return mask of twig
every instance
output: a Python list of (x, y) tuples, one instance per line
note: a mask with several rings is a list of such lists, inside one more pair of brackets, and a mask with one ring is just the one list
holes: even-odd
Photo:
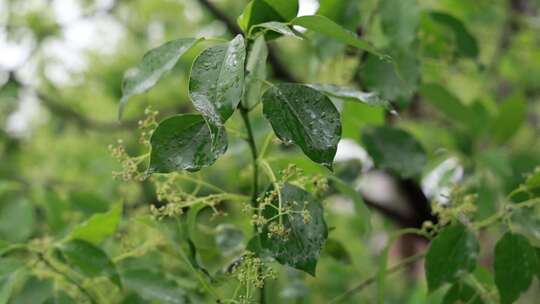
[[(378, 274), (376, 274), (366, 279), (354, 287), (348, 290), (347, 291), (331, 300), (329, 303), (333, 304), (342, 302), (343, 301), (350, 297), (354, 294), (361, 291), (365, 288), (369, 286), (377, 281)], [(426, 253), (423, 252), (418, 254), (408, 257), (404, 259), (399, 263), (389, 268), (385, 272), (388, 274), (392, 274), (421, 259), (425, 257)]]

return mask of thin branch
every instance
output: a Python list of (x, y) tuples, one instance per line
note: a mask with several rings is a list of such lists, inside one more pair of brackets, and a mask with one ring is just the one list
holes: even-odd
[[(369, 286), (377, 281), (378, 273), (366, 279), (357, 285), (331, 300), (329, 303), (334, 304), (342, 302), (350, 297), (356, 293), (360, 292), (365, 288)], [(415, 263), (415, 262), (424, 258), (427, 253), (423, 252), (406, 258), (397, 264), (385, 270), (386, 274), (391, 274), (395, 273), (411, 264)]]

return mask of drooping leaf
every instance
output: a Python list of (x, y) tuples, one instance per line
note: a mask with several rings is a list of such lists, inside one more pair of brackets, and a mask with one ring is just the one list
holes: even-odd
[(419, 61), (417, 59), (415, 54), (408, 50), (393, 50), (390, 54), (392, 58), (393, 62), (388, 62), (374, 56), (369, 56), (364, 66), (360, 72), (360, 76), (367, 91), (378, 93), (384, 99), (394, 102), (401, 98), (407, 99), (411, 97), (417, 87), (420, 75)]
[(501, 143), (507, 142), (518, 130), (526, 119), (527, 110), (527, 106), (523, 97), (519, 95), (514, 95), (501, 104), (499, 108), (499, 113), (494, 122), (493, 129), (493, 136), (496, 142)]
[(453, 31), (456, 43), (456, 51), (458, 55), (465, 57), (476, 58), (479, 53), (478, 44), (474, 36), (469, 32), (465, 26), (462, 21), (453, 16), (443, 12), (438, 12), (434, 11), (430, 13), (430, 17), (435, 21), (445, 25), (449, 27)]
[[(263, 211), (263, 216), (267, 219), (272, 219), (263, 229), (259, 236), (260, 240), (260, 246), (265, 250), (281, 264), (287, 265), (306, 272), (315, 276), (317, 262), (328, 235), (327, 227), (323, 215), (323, 209), (321, 204), (310, 194), (304, 190), (289, 183), (285, 183), (280, 191), (281, 203), (283, 210), (289, 209), (293, 211), (283, 215), (279, 218), (274, 218), (277, 213), (276, 207), (279, 207), (279, 199), (275, 198), (272, 202), (273, 206), (267, 206)], [(280, 220), (287, 232), (286, 236), (269, 235), (269, 226), (279, 224)], [(306, 216), (302, 215), (303, 210)]]
[(244, 32), (248, 33), (252, 26), (267, 22), (287, 22), (297, 16), (299, 7), (298, 0), (251, 0), (245, 8), (243, 12), (238, 19), (238, 23)]
[(175, 304), (183, 304), (189, 302), (185, 291), (181, 288), (173, 281), (164, 277), (162, 273), (155, 271), (143, 269), (133, 269), (122, 273), (123, 281), (127, 289), (139, 295), (148, 301), (156, 301), (160, 303)]
[(337, 240), (330, 238), (326, 241), (326, 243), (324, 249), (324, 253), (325, 253), (330, 256), (336, 260), (341, 262), (345, 264), (350, 264), (352, 263), (352, 259), (349, 253), (343, 244)]
[(189, 95), (195, 107), (205, 118), (211, 124), (217, 126), (222, 126), (225, 122), (233, 113), (242, 97), (244, 82), (244, 66), (246, 51), (243, 36), (239, 35), (227, 43), (211, 47), (205, 50), (196, 58), (191, 70), (189, 82)]
[(278, 84), (267, 90), (263, 96), (263, 114), (270, 122), (277, 136), (284, 141), (290, 141), (298, 145), (311, 160), (331, 168), (341, 134), (340, 114), (327, 96), (307, 86), (298, 84)]
[(527, 290), (531, 284), (535, 271), (537, 263), (537, 259), (535, 249), (531, 246), (526, 238), (520, 235), (508, 232), (496, 243), (495, 250), (494, 263), (495, 283), (499, 292), (501, 304), (510, 304), (517, 300), (523, 292)]
[(119, 116), (121, 116), (128, 100), (131, 96), (145, 92), (154, 86), (164, 74), (172, 69), (176, 64), (182, 55), (192, 48), (199, 40), (192, 38), (181, 38), (166, 43), (147, 52), (144, 56), (139, 64), (134, 69), (130, 70), (125, 74), (122, 86), (122, 96), (119, 108)]
[(458, 282), (453, 285), (446, 293), (443, 300), (443, 304), (458, 304), (462, 303), (477, 304), (483, 304), (484, 302), (481, 297), (481, 296), (476, 290), (466, 283), (462, 282)]
[(380, 53), (370, 42), (358, 38), (356, 34), (342, 27), (327, 17), (319, 15), (313, 15), (309, 16), (303, 16), (292, 19), (291, 24), (300, 26), (336, 40), (342, 43), (353, 46), (359, 49), (364, 50), (380, 57), (387, 57)]
[(414, 177), (421, 173), (427, 161), (427, 157), (425, 151), (419, 142), (411, 135), (406, 131), (392, 127), (386, 126), (366, 128), (362, 131), (362, 141), (369, 154), (373, 159), (378, 168), (389, 170), (394, 173), (406, 178)]
[(267, 22), (259, 24), (252, 26), (250, 32), (255, 32), (259, 33), (260, 30), (267, 31), (269, 30), (283, 35), (288, 36), (299, 38), (303, 38), (300, 36), (294, 31), (290, 27), (287, 23), (277, 22), (273, 21), (271, 22)]
[(346, 87), (333, 85), (329, 84), (306, 84), (310, 87), (326, 94), (332, 96), (340, 98), (347, 100), (354, 100), (359, 102), (364, 103), (370, 106), (376, 106), (389, 107), (390, 103), (386, 100), (382, 98), (377, 93), (369, 92), (363, 92), (354, 88), (350, 87)]
[(247, 76), (246, 74), (244, 96), (242, 100), (243, 107), (250, 109), (256, 106), (260, 102), (262, 94), (262, 88), (264, 80), (266, 80), (266, 62), (268, 55), (268, 50), (264, 36), (260, 35), (254, 42), (248, 57), (246, 66)]
[(379, 2), (379, 14), (381, 17), (382, 30), (389, 40), (391, 45), (394, 45), (400, 48), (405, 48), (409, 47), (416, 37), (416, 31), (420, 21), (420, 11), (416, 0), (383, 0)]
[(211, 127), (207, 124), (201, 115), (193, 114), (183, 114), (174, 116), (162, 121), (152, 135), (150, 142), (152, 147), (150, 159), (149, 172), (158, 173), (166, 173), (183, 170), (192, 171), (197, 171), (204, 167), (212, 165), (227, 149), (227, 140), (224, 128), (215, 128), (216, 136), (212, 137)]
[(471, 232), (462, 224), (456, 224), (442, 230), (438, 236), (433, 240), (430, 248), (426, 256), (425, 268), (429, 291), (433, 292), (446, 283), (452, 284), (457, 282), (461, 276), (473, 271), (476, 265), (479, 249), (479, 245), (475, 235)]
[(357, 191), (337, 177), (331, 175), (329, 178), (335, 188), (342, 194), (350, 198), (354, 203), (355, 210), (357, 215), (359, 219), (362, 223), (363, 230), (362, 232), (367, 235), (371, 232), (371, 213), (360, 195)]
[(122, 284), (115, 265), (103, 250), (89, 242), (82, 240), (75, 239), (61, 245), (60, 250), (70, 265), (84, 275), (91, 278), (100, 277), (106, 277), (119, 287), (121, 288)]
[(466, 106), (453, 94), (439, 84), (430, 83), (422, 85), (420, 89), (420, 94), (424, 97), (426, 101), (433, 105), (436, 109), (442, 112), (449, 120), (449, 121), (457, 123), (467, 127), (473, 127), (475, 124), (475, 114)]
[(95, 214), (86, 221), (76, 226), (68, 236), (69, 239), (81, 239), (97, 245), (106, 238), (113, 235), (116, 231), (121, 219), (122, 213), (122, 205), (118, 204), (105, 213), (99, 214)]

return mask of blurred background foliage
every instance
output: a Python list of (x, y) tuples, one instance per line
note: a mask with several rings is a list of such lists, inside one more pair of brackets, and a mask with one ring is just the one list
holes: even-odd
[[(123, 73), (137, 63), (146, 50), (178, 37), (233, 37), (231, 25), (248, 1), (212, 0), (0, 0), (0, 249), (18, 243), (31, 243), (38, 248), (46, 248), (96, 213), (103, 213), (123, 202), (123, 216), (116, 234), (97, 243), (116, 263), (120, 273), (132, 275), (123, 281), (127, 291), (122, 291), (106, 280), (95, 279), (82, 282), (112, 303), (168, 303), (167, 299), (151, 296), (155, 290), (179, 300), (182, 296), (175, 285), (196, 295), (200, 292), (186, 265), (166, 242), (166, 228), (147, 219), (150, 204), (160, 205), (149, 182), (124, 182), (111, 176), (120, 167), (106, 147), (121, 137), (131, 155), (147, 153), (136, 137), (137, 122), (148, 105), (160, 112), (159, 119), (175, 113), (194, 111), (187, 95), (187, 76), (192, 60), (204, 46), (191, 51), (159, 85), (129, 103), (123, 122), (116, 121)], [(309, 41), (286, 37), (271, 41), (271, 73), (276, 81), (296, 81), (354, 86), (379, 94), (393, 103), (393, 111), (334, 100), (343, 115), (343, 138), (337, 158), (339, 172), (353, 181), (368, 169), (361, 133), (367, 126), (392, 124), (410, 132), (419, 140), (427, 154), (427, 164), (417, 179), (429, 199), (442, 200), (455, 190), (476, 194), (477, 218), (484, 218), (494, 213), (503, 199), (540, 163), (540, 0), (406, 0), (400, 1), (366, 0), (301, 1), (301, 13), (321, 13), (385, 50), (396, 60), (394, 65), (309, 32)], [(373, 233), (365, 235), (359, 217), (349, 212), (349, 205), (332, 201), (326, 204), (332, 242), (324, 253), (315, 279), (285, 268), (276, 281), (270, 281), (272, 303), (326, 303), (352, 285), (377, 272), (376, 258), (396, 223), (394, 219), (372, 212)], [(39, 263), (20, 268), (2, 258), (0, 265), (0, 303), (77, 303), (77, 289)], [(222, 204), (229, 216), (214, 220), (206, 209), (199, 217), (201, 229), (195, 237), (201, 261), (215, 272), (247, 243), (251, 223), (236, 205)], [(196, 174), (229, 191), (247, 194), (250, 188), (249, 148), (239, 137), (244, 132), (238, 118), (227, 126), (240, 134), (232, 134), (228, 152), (211, 168)], [(385, 303), (441, 303), (443, 291), (428, 296), (423, 278), (404, 272), (387, 278)], [(326, 169), (310, 162), (294, 147), (272, 144), (270, 162), (277, 171), (294, 162), (307, 173), (325, 173)], [(258, 109), (254, 122), (256, 135), (260, 144), (269, 130)], [(376, 297), (375, 287), (350, 298), (351, 303), (373, 303)], [(539, 291), (537, 284), (520, 303), (534, 303)], [(538, 237), (540, 225), (525, 227)], [(492, 244), (491, 230), (481, 240)], [(491, 254), (485, 253), (482, 258), (488, 266)], [(384, 187), (370, 190), (386, 192)]]

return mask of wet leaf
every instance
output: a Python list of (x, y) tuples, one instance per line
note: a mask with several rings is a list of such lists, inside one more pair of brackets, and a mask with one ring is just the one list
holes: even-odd
[(245, 42), (242, 36), (238, 35), (231, 42), (211, 47), (205, 50), (196, 58), (191, 70), (189, 84), (189, 95), (195, 107), (205, 118), (211, 124), (217, 126), (222, 126), (225, 122), (233, 113), (242, 97), (244, 81)]
[(242, 243), (244, 239), (244, 235), (242, 231), (232, 225), (223, 224), (216, 227), (216, 235), (215, 237), (216, 245), (223, 255), (229, 255), (242, 248)]
[(526, 238), (520, 235), (508, 232), (496, 243), (495, 250), (494, 263), (495, 283), (499, 292), (501, 303), (506, 304), (512, 303), (518, 299), (530, 286), (536, 269), (537, 261), (535, 250), (530, 244)]
[(183, 170), (193, 171), (197, 171), (204, 167), (212, 165), (227, 149), (227, 140), (224, 128), (215, 128), (215, 138), (213, 140), (210, 128), (201, 115), (193, 114), (184, 114), (171, 117), (162, 121), (154, 132), (150, 141), (152, 149), (151, 151), (149, 172), (156, 173), (166, 173)]
[(370, 42), (358, 38), (356, 34), (342, 27), (327, 17), (319, 15), (312, 15), (310, 16), (303, 16), (292, 19), (291, 24), (303, 27), (338, 41), (345, 44), (353, 46), (362, 50), (364, 50), (380, 57), (386, 57), (377, 50)]
[(255, 41), (249, 53), (246, 66), (247, 76), (246, 74), (244, 97), (242, 101), (243, 107), (250, 109), (256, 106), (261, 101), (263, 83), (266, 79), (266, 63), (268, 55), (268, 50), (264, 36), (260, 35)]
[(299, 146), (306, 155), (312, 160), (331, 168), (334, 157), (337, 149), (337, 145), (341, 137), (341, 125), (339, 113), (329, 98), (316, 90), (300, 84), (278, 84), (267, 90), (263, 96), (263, 114), (270, 122), (276, 134), (281, 140), (294, 143)]
[[(290, 210), (289, 214), (281, 215), (281, 222), (288, 232), (286, 237), (273, 235), (269, 235), (269, 225), (275, 224), (279, 223), (280, 219), (276, 218), (263, 228), (260, 238), (260, 245), (262, 249), (268, 251), (279, 263), (290, 266), (308, 273), (315, 277), (316, 266), (322, 249), (326, 241), (328, 233), (326, 224), (323, 215), (323, 209), (321, 204), (310, 194), (304, 190), (287, 182), (281, 190), (281, 201), (283, 210)], [(280, 206), (277, 197), (272, 203), (275, 207), (269, 206), (263, 210), (263, 216), (267, 219), (273, 218), (277, 213), (276, 207)], [(304, 210), (309, 214), (309, 221), (306, 221), (302, 214)]]
[(463, 224), (456, 224), (441, 231), (439, 235), (433, 240), (426, 257), (425, 267), (429, 291), (433, 292), (446, 283), (452, 284), (457, 282), (462, 276), (473, 271), (476, 265), (479, 249), (479, 245), (477, 240), (473, 233), (468, 230)]
[(69, 239), (81, 239), (97, 245), (106, 238), (114, 234), (120, 222), (122, 214), (122, 205), (118, 204), (105, 213), (99, 214), (95, 214), (86, 221), (76, 226), (68, 236)]
[(377, 167), (383, 169), (388, 170), (405, 178), (413, 177), (420, 174), (427, 162), (427, 156), (421, 144), (411, 135), (406, 131), (392, 127), (386, 126), (365, 128), (362, 133), (362, 141), (366, 148), (369, 154), (373, 159)]
[(122, 287), (121, 281), (115, 265), (103, 250), (89, 242), (82, 240), (73, 240), (61, 245), (60, 250), (67, 260), (70, 265), (86, 276), (91, 278), (100, 277), (106, 277), (119, 287)]
[(128, 100), (131, 96), (145, 92), (154, 86), (166, 72), (170, 71), (176, 64), (182, 55), (192, 48), (199, 40), (192, 38), (182, 38), (174, 40), (168, 42), (147, 52), (143, 57), (140, 63), (134, 68), (126, 73), (122, 85), (122, 96), (119, 109), (119, 116), (121, 117)]

